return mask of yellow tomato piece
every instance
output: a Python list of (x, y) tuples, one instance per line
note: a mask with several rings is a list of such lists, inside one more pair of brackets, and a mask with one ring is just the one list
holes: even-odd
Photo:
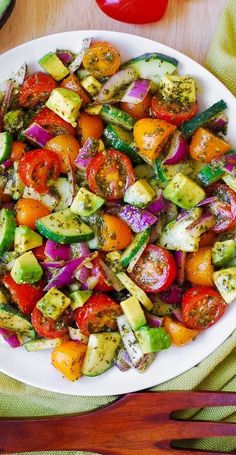
[(170, 335), (172, 343), (177, 346), (181, 346), (186, 344), (195, 339), (200, 332), (199, 330), (192, 329), (186, 328), (183, 324), (179, 322), (175, 322), (172, 318), (165, 316), (163, 320), (165, 329), (168, 334)]
[(146, 118), (140, 120), (136, 122), (134, 129), (134, 138), (137, 145), (140, 151), (141, 155), (145, 156), (152, 160), (156, 159), (160, 154), (163, 147), (166, 143), (170, 136), (176, 130), (176, 126), (169, 123), (163, 120), (157, 119)]
[(202, 247), (197, 252), (193, 253), (189, 253), (186, 260), (186, 276), (187, 280), (194, 284), (202, 286), (213, 286), (213, 282), (212, 277), (214, 269), (212, 262), (212, 251), (211, 247)]
[(65, 341), (55, 348), (52, 354), (52, 365), (62, 373), (68, 380), (74, 381), (80, 378), (82, 374), (82, 365), (84, 358), (86, 352), (87, 346), (79, 342), (75, 341), (69, 341)]

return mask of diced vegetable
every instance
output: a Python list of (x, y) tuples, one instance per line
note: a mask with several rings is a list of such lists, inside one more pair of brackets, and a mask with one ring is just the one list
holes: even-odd
[(169, 150), (167, 155), (163, 163), (165, 165), (171, 165), (178, 164), (180, 161), (184, 161), (188, 156), (189, 151), (189, 147), (187, 142), (179, 131), (176, 131), (173, 135), (171, 141)]
[(200, 239), (200, 233), (199, 237), (193, 234), (191, 230), (187, 229), (193, 222), (200, 218), (201, 214), (201, 208), (195, 208), (185, 217), (177, 221), (173, 221), (167, 224), (164, 228), (161, 234), (160, 239), (160, 244), (165, 248), (178, 251), (179, 250), (186, 252), (192, 252), (197, 251)]
[(87, 91), (92, 98), (96, 98), (100, 91), (101, 91), (102, 85), (94, 76), (90, 75), (89, 75), (81, 81), (81, 84), (83, 88)]
[(40, 147), (44, 147), (48, 141), (54, 137), (51, 133), (41, 126), (34, 122), (27, 129), (23, 131), (24, 136), (31, 142), (36, 145)]
[(144, 79), (138, 79), (130, 84), (130, 85), (127, 89), (122, 97), (121, 96), (121, 101), (123, 102), (136, 104), (142, 102), (148, 93), (150, 89), (150, 80)]
[(120, 101), (122, 95), (121, 95), (125, 87), (139, 77), (134, 69), (128, 67), (119, 71), (109, 78), (107, 82), (103, 86), (97, 97), (96, 102), (101, 103), (110, 103)]
[(4, 340), (9, 346), (13, 348), (17, 348), (17, 347), (21, 346), (21, 342), (18, 337), (16, 333), (7, 329), (3, 328), (0, 327), (0, 336), (2, 336)]
[(139, 163), (143, 161), (137, 152), (137, 148), (133, 141), (133, 137), (131, 132), (118, 126), (109, 123), (104, 130), (103, 134), (105, 138), (109, 145), (117, 150), (122, 152), (128, 156), (134, 163)]
[(141, 304), (149, 311), (153, 308), (153, 304), (145, 292), (134, 283), (124, 272), (121, 272), (117, 274), (117, 276), (122, 283), (132, 296), (136, 297)]
[(116, 107), (108, 104), (104, 104), (100, 113), (100, 117), (107, 123), (111, 123), (124, 128), (128, 130), (132, 130), (134, 126), (135, 122), (135, 119), (133, 118), (128, 114)]
[(141, 329), (135, 331), (135, 335), (137, 338), (141, 347), (143, 353), (146, 354), (160, 351), (164, 349), (168, 349), (171, 345), (170, 336), (165, 330), (164, 328), (151, 328), (147, 326), (143, 327), (139, 328)]
[(16, 225), (15, 215), (13, 211), (13, 210), (3, 208), (0, 212), (0, 253), (1, 255), (4, 251), (8, 251), (11, 247), (14, 241), (14, 236)]
[(81, 187), (78, 192), (71, 206), (71, 211), (76, 214), (80, 216), (84, 216), (86, 217), (91, 215), (99, 209), (104, 203), (104, 199), (97, 195), (89, 191), (85, 188)]
[(190, 149), (189, 149), (191, 157), (197, 161), (202, 161), (200, 162), (208, 163), (217, 158), (227, 153), (231, 148), (230, 144), (226, 142), (222, 139), (213, 134), (209, 131), (201, 127), (199, 127), (195, 132), (192, 138), (190, 145)]
[(227, 108), (227, 105), (224, 100), (220, 100), (214, 104), (209, 108), (199, 114), (191, 120), (188, 121), (184, 123), (180, 129), (183, 134), (186, 138), (189, 138), (199, 127), (204, 126), (207, 122)]
[(75, 259), (71, 260), (68, 262), (62, 267), (61, 267), (55, 272), (54, 273), (52, 277), (48, 282), (44, 289), (46, 291), (47, 291), (55, 287), (62, 288), (60, 287), (66, 286), (72, 283), (74, 278), (75, 274), (79, 267), (82, 267), (86, 259), (86, 257), (82, 257)]
[(137, 121), (134, 127), (134, 138), (137, 145), (140, 151), (141, 157), (145, 156), (149, 159), (154, 160), (159, 156), (164, 146), (170, 137), (174, 132), (177, 127), (163, 120), (155, 119), (147, 118), (149, 119), (142, 119)]
[(55, 88), (52, 92), (45, 105), (61, 118), (75, 127), (80, 107), (81, 107), (82, 101), (78, 94), (69, 89), (63, 88)]
[(92, 42), (92, 38), (84, 38), (82, 42), (82, 47), (80, 51), (73, 61), (71, 63), (69, 67), (69, 69), (70, 73), (73, 73), (79, 69), (83, 60), (84, 55), (86, 51), (90, 46)]
[(85, 171), (90, 161), (96, 154), (98, 150), (99, 144), (97, 140), (91, 137), (89, 137), (84, 143), (82, 148), (80, 150), (79, 154), (76, 159), (75, 162), (75, 166), (79, 169)]
[(97, 376), (103, 373), (111, 367), (113, 363), (121, 344), (121, 335), (117, 332), (113, 332), (109, 333), (105, 333), (91, 334), (89, 338), (87, 349), (84, 360), (82, 368), (82, 373), (86, 376)]
[(133, 296), (125, 300), (121, 301), (121, 307), (123, 311), (123, 312), (127, 318), (132, 330), (138, 330), (138, 329), (146, 324), (146, 320), (145, 315), (140, 304), (138, 300), (135, 296)]
[(179, 173), (168, 183), (163, 193), (166, 199), (170, 200), (177, 205), (183, 208), (187, 209), (191, 209), (196, 206), (199, 202), (205, 198), (205, 193), (203, 189), (188, 177), (183, 174)]
[(219, 242), (215, 242), (212, 249), (212, 260), (214, 265), (219, 267), (227, 265), (228, 262), (236, 256), (236, 244), (234, 240), (231, 239)]
[(13, 138), (12, 140), (12, 135), (7, 131), (0, 133), (0, 164), (2, 163), (9, 158), (11, 152), (12, 144)]
[[(128, 247), (123, 253), (120, 259), (120, 261), (123, 267), (126, 267), (132, 263), (133, 266), (135, 264), (134, 259), (136, 259), (136, 263), (146, 246), (149, 240), (150, 236), (150, 229), (148, 229), (144, 231), (135, 235), (131, 243)], [(133, 269), (130, 270), (130, 266), (128, 271)]]
[(134, 69), (138, 74), (141, 78), (148, 79), (158, 85), (163, 75), (168, 74), (172, 74), (176, 69), (178, 62), (175, 58), (170, 57), (163, 54), (153, 53), (147, 53), (128, 61), (122, 65), (122, 69), (128, 67)]
[(160, 82), (159, 90), (162, 96), (168, 100), (180, 102), (184, 104), (194, 103), (196, 99), (196, 87), (195, 80), (191, 77), (187, 76), (183, 76), (173, 75), (168, 74), (163, 76)]
[(27, 336), (32, 339), (35, 338), (35, 332), (32, 326), (32, 325), (26, 316), (25, 316), (18, 310), (14, 307), (10, 305), (6, 304), (0, 304), (0, 326), (1, 328), (5, 328), (18, 333), (23, 334)]
[(68, 69), (63, 63), (56, 53), (50, 52), (49, 52), (41, 58), (38, 62), (56, 81), (59, 81), (69, 74), (69, 70)]
[(58, 260), (68, 261), (70, 258), (70, 246), (68, 245), (62, 245), (55, 242), (51, 240), (47, 240), (45, 246), (44, 252), (47, 256), (53, 260), (57, 261)]
[(136, 206), (134, 207), (139, 207), (143, 208), (150, 203), (153, 199), (155, 195), (155, 191), (149, 183), (145, 179), (141, 179), (139, 180), (138, 180), (126, 190), (124, 197), (124, 202)]
[(220, 270), (213, 273), (213, 280), (215, 285), (222, 296), (226, 303), (230, 304), (231, 303), (235, 300), (236, 296), (236, 267), (231, 267), (229, 268)]
[(36, 352), (46, 350), (54, 349), (61, 344), (63, 340), (61, 338), (47, 339), (42, 338), (40, 339), (29, 341), (25, 343), (24, 344), (25, 349), (30, 352)]
[(128, 224), (135, 233), (137, 233), (141, 232), (145, 230), (158, 221), (157, 217), (153, 215), (149, 212), (147, 211), (127, 204), (119, 210), (118, 215), (118, 216)]

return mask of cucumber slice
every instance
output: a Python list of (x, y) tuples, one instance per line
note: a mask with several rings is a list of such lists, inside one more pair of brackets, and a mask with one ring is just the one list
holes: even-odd
[(104, 204), (105, 200), (99, 196), (91, 192), (85, 188), (81, 187), (78, 192), (71, 206), (71, 211), (76, 214), (80, 216), (86, 217), (91, 215), (94, 213)]
[(107, 104), (102, 106), (102, 110), (101, 108), (100, 115), (101, 119), (108, 123), (112, 123), (116, 125), (124, 128), (128, 130), (132, 130), (136, 121), (136, 120), (127, 113), (124, 112), (118, 108), (114, 106)]
[(162, 77), (166, 74), (172, 74), (176, 69), (178, 65), (178, 61), (176, 59), (166, 55), (157, 53), (147, 53), (126, 62), (122, 66), (122, 68), (128, 67), (132, 67), (137, 73), (141, 78), (148, 79), (154, 83), (158, 85)]
[(12, 136), (9, 132), (4, 132), (0, 133), (0, 164), (6, 160), (9, 156), (11, 152), (12, 142), (13, 141)]
[(0, 212), (0, 254), (1, 254), (5, 251), (9, 250), (14, 241), (14, 237), (16, 226), (15, 215), (13, 210), (3, 208)]
[(97, 376), (103, 373), (111, 367), (118, 351), (121, 346), (121, 337), (119, 332), (113, 332), (109, 333), (105, 333), (91, 334), (89, 338), (87, 349), (84, 360), (82, 368), (82, 374), (86, 376)]
[(71, 243), (82, 242), (90, 240), (94, 237), (94, 233), (92, 229), (82, 221), (79, 218), (79, 217), (72, 213), (70, 209), (66, 209), (46, 216), (42, 218), (37, 220), (36, 225), (39, 232), (45, 237), (58, 243), (66, 244)]
[(59, 338), (51, 339), (47, 339), (41, 338), (43, 339), (38, 339), (26, 342), (24, 345), (24, 346), (28, 352), (35, 352), (45, 350), (53, 349), (60, 345), (61, 344), (63, 340)]
[(0, 304), (0, 327), (15, 331), (17, 333), (26, 335), (31, 339), (35, 338), (35, 332), (29, 320), (21, 313), (16, 309), (10, 305), (6, 304)]
[(140, 250), (143, 251), (143, 247), (145, 248), (150, 237), (151, 229), (149, 228), (144, 231), (135, 235), (131, 243), (122, 254), (120, 261), (123, 267), (127, 267)]
[[(230, 185), (231, 184), (227, 183), (227, 180), (232, 183), (234, 181), (234, 177), (233, 177), (229, 174), (224, 174), (224, 170), (222, 170), (222, 165), (219, 161), (219, 163), (213, 163), (205, 165), (197, 174), (196, 176), (199, 181), (200, 181), (202, 185), (207, 186), (218, 181), (221, 177), (230, 187)], [(236, 149), (231, 149), (225, 156), (229, 154), (236, 154)], [(234, 187), (232, 189), (235, 191)]]
[(119, 279), (131, 295), (135, 296), (144, 307), (149, 311), (153, 308), (153, 304), (145, 292), (134, 283), (124, 272), (121, 272), (117, 274), (118, 279)]
[(227, 105), (224, 100), (220, 100), (204, 111), (194, 117), (193, 119), (186, 122), (180, 127), (180, 130), (185, 137), (188, 138), (201, 126), (204, 126), (210, 119), (218, 114), (227, 108)]
[(133, 137), (132, 133), (118, 126), (112, 124), (108, 124), (104, 130), (103, 134), (105, 138), (109, 145), (117, 150), (122, 152), (132, 160), (136, 164), (144, 162), (138, 154), (137, 155), (136, 147), (133, 141)]

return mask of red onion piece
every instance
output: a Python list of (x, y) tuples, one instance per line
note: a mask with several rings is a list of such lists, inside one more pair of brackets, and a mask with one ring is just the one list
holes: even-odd
[(75, 274), (76, 279), (82, 284), (86, 286), (85, 287), (87, 286), (87, 281), (88, 279), (91, 275), (91, 270), (84, 266), (80, 268)]
[(210, 120), (207, 125), (208, 128), (215, 133), (221, 133), (225, 134), (227, 133), (228, 119), (224, 112), (223, 112), (221, 113), (220, 113)]
[(199, 207), (200, 207), (204, 205), (210, 204), (217, 201), (218, 200), (217, 196), (211, 196), (213, 197), (209, 197), (201, 201), (196, 205)]
[(49, 269), (60, 268), (64, 266), (65, 264), (65, 262), (63, 261), (44, 261), (40, 262), (40, 265), (45, 269)]
[(59, 270), (55, 272), (51, 279), (48, 283), (44, 289), (44, 291), (47, 291), (53, 287), (58, 287), (58, 288), (71, 284), (73, 281), (76, 270), (83, 265), (84, 261), (88, 258), (84, 257), (82, 257), (70, 261)]
[(0, 328), (0, 335), (2, 335), (3, 339), (7, 342), (9, 346), (13, 348), (17, 348), (17, 347), (21, 346), (21, 343), (15, 332), (9, 330), (4, 328)]
[(71, 206), (76, 192), (76, 182), (75, 173), (71, 163), (71, 159), (67, 156), (64, 156), (64, 161), (67, 167), (67, 176), (69, 188), (69, 197), (67, 198), (67, 202), (68, 206)]
[(121, 219), (127, 223), (135, 233), (141, 232), (143, 231), (157, 222), (158, 218), (146, 210), (145, 210), (132, 206), (128, 204), (124, 206), (119, 210), (118, 215)]
[(97, 97), (96, 102), (101, 104), (106, 103), (113, 103), (121, 100), (120, 92), (122, 91), (122, 88), (126, 86), (132, 82), (138, 77), (136, 71), (133, 69), (128, 67), (119, 71), (109, 78), (107, 82), (103, 86), (100, 92)]
[(175, 308), (177, 309), (173, 310), (173, 314), (175, 317), (179, 322), (183, 322), (183, 318), (181, 308)]
[(184, 283), (185, 279), (185, 269), (186, 259), (187, 255), (186, 252), (180, 251), (176, 251), (175, 253), (175, 257), (177, 265), (177, 280), (180, 285), (181, 285)]
[(170, 201), (166, 200), (161, 190), (160, 190), (158, 195), (157, 196), (146, 208), (147, 211), (155, 215), (157, 213), (165, 209), (167, 209), (170, 203)]
[(1, 164), (5, 169), (8, 169), (13, 166), (13, 164), (11, 160), (9, 159), (5, 161)]
[(70, 64), (73, 58), (73, 56), (71, 52), (66, 50), (57, 50), (56, 54), (63, 64), (67, 66), (68, 65)]
[(209, 229), (211, 229), (215, 224), (215, 216), (211, 214), (205, 213), (198, 219), (185, 228), (190, 231), (191, 231), (191, 233), (195, 238), (195, 236), (198, 237), (203, 233)]
[(78, 155), (75, 161), (75, 166), (79, 169), (85, 171), (90, 161), (96, 154), (98, 150), (99, 146), (99, 141), (91, 137), (89, 137), (85, 142), (80, 150)]
[(84, 55), (86, 51), (90, 46), (92, 42), (93, 39), (91, 38), (85, 38), (82, 43), (82, 47), (80, 51), (73, 61), (71, 63), (69, 66), (69, 70), (71, 74), (78, 70), (82, 62)]
[(234, 174), (235, 168), (235, 164), (233, 164), (229, 162), (224, 166), (222, 166), (223, 170), (227, 173), (232, 174)]
[(4, 117), (7, 112), (10, 102), (12, 94), (13, 88), (14, 88), (14, 84), (13, 80), (9, 80), (6, 85), (6, 89), (5, 94), (3, 100), (1, 104), (0, 111), (0, 132), (2, 132), (4, 125)]
[(124, 95), (122, 96), (121, 101), (124, 102), (135, 104), (141, 103), (148, 93), (150, 88), (150, 80), (144, 79), (138, 79), (134, 81), (133, 81), (127, 89)]
[(23, 135), (32, 143), (40, 147), (44, 147), (47, 142), (55, 136), (52, 134), (47, 130), (39, 125), (35, 122), (33, 122), (27, 129), (23, 131)]
[(71, 340), (76, 341), (78, 341), (84, 344), (88, 344), (88, 340), (89, 338), (82, 333), (79, 328), (68, 327), (69, 332), (69, 336)]
[[(120, 351), (119, 351), (116, 359), (115, 359), (114, 363), (121, 372), (125, 372), (126, 371), (132, 367), (132, 363), (129, 357), (127, 351), (126, 353), (125, 349), (120, 349)], [(127, 361), (128, 359), (128, 363)]]
[(187, 142), (179, 131), (176, 131), (173, 136), (171, 141), (169, 153), (163, 162), (164, 165), (172, 165), (177, 164), (181, 161), (185, 160), (188, 156), (189, 151), (189, 147)]
[(51, 240), (47, 240), (45, 246), (45, 250), (44, 250), (46, 255), (53, 260), (58, 261), (58, 260), (69, 261), (70, 257), (70, 247), (69, 245), (65, 245), (59, 244)]
[(182, 288), (176, 285), (171, 285), (168, 290), (163, 291), (159, 294), (162, 301), (168, 304), (180, 304), (182, 300), (183, 291)]
[(158, 328), (162, 325), (163, 319), (162, 317), (159, 317), (153, 314), (146, 311), (145, 310), (145, 315), (147, 322), (150, 327), (154, 327)]

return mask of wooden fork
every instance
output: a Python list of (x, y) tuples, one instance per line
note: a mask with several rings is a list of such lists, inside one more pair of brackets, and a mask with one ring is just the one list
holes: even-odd
[[(171, 446), (171, 440), (194, 438), (202, 438), (214, 436), (236, 436), (236, 424), (223, 422), (189, 421), (176, 420), (170, 415), (174, 410), (215, 406), (236, 406), (236, 393), (216, 392), (184, 392), (147, 392), (127, 394), (108, 406), (83, 414), (47, 417), (0, 419), (0, 453), (10, 453), (34, 451), (65, 450), (71, 451), (81, 450), (94, 452), (106, 455), (159, 455), (163, 454), (178, 455), (189, 455), (192, 451), (184, 449), (176, 449)], [(193, 451), (195, 455), (201, 455), (207, 453), (203, 451)], [(223, 452), (209, 452), (218, 454)]]

